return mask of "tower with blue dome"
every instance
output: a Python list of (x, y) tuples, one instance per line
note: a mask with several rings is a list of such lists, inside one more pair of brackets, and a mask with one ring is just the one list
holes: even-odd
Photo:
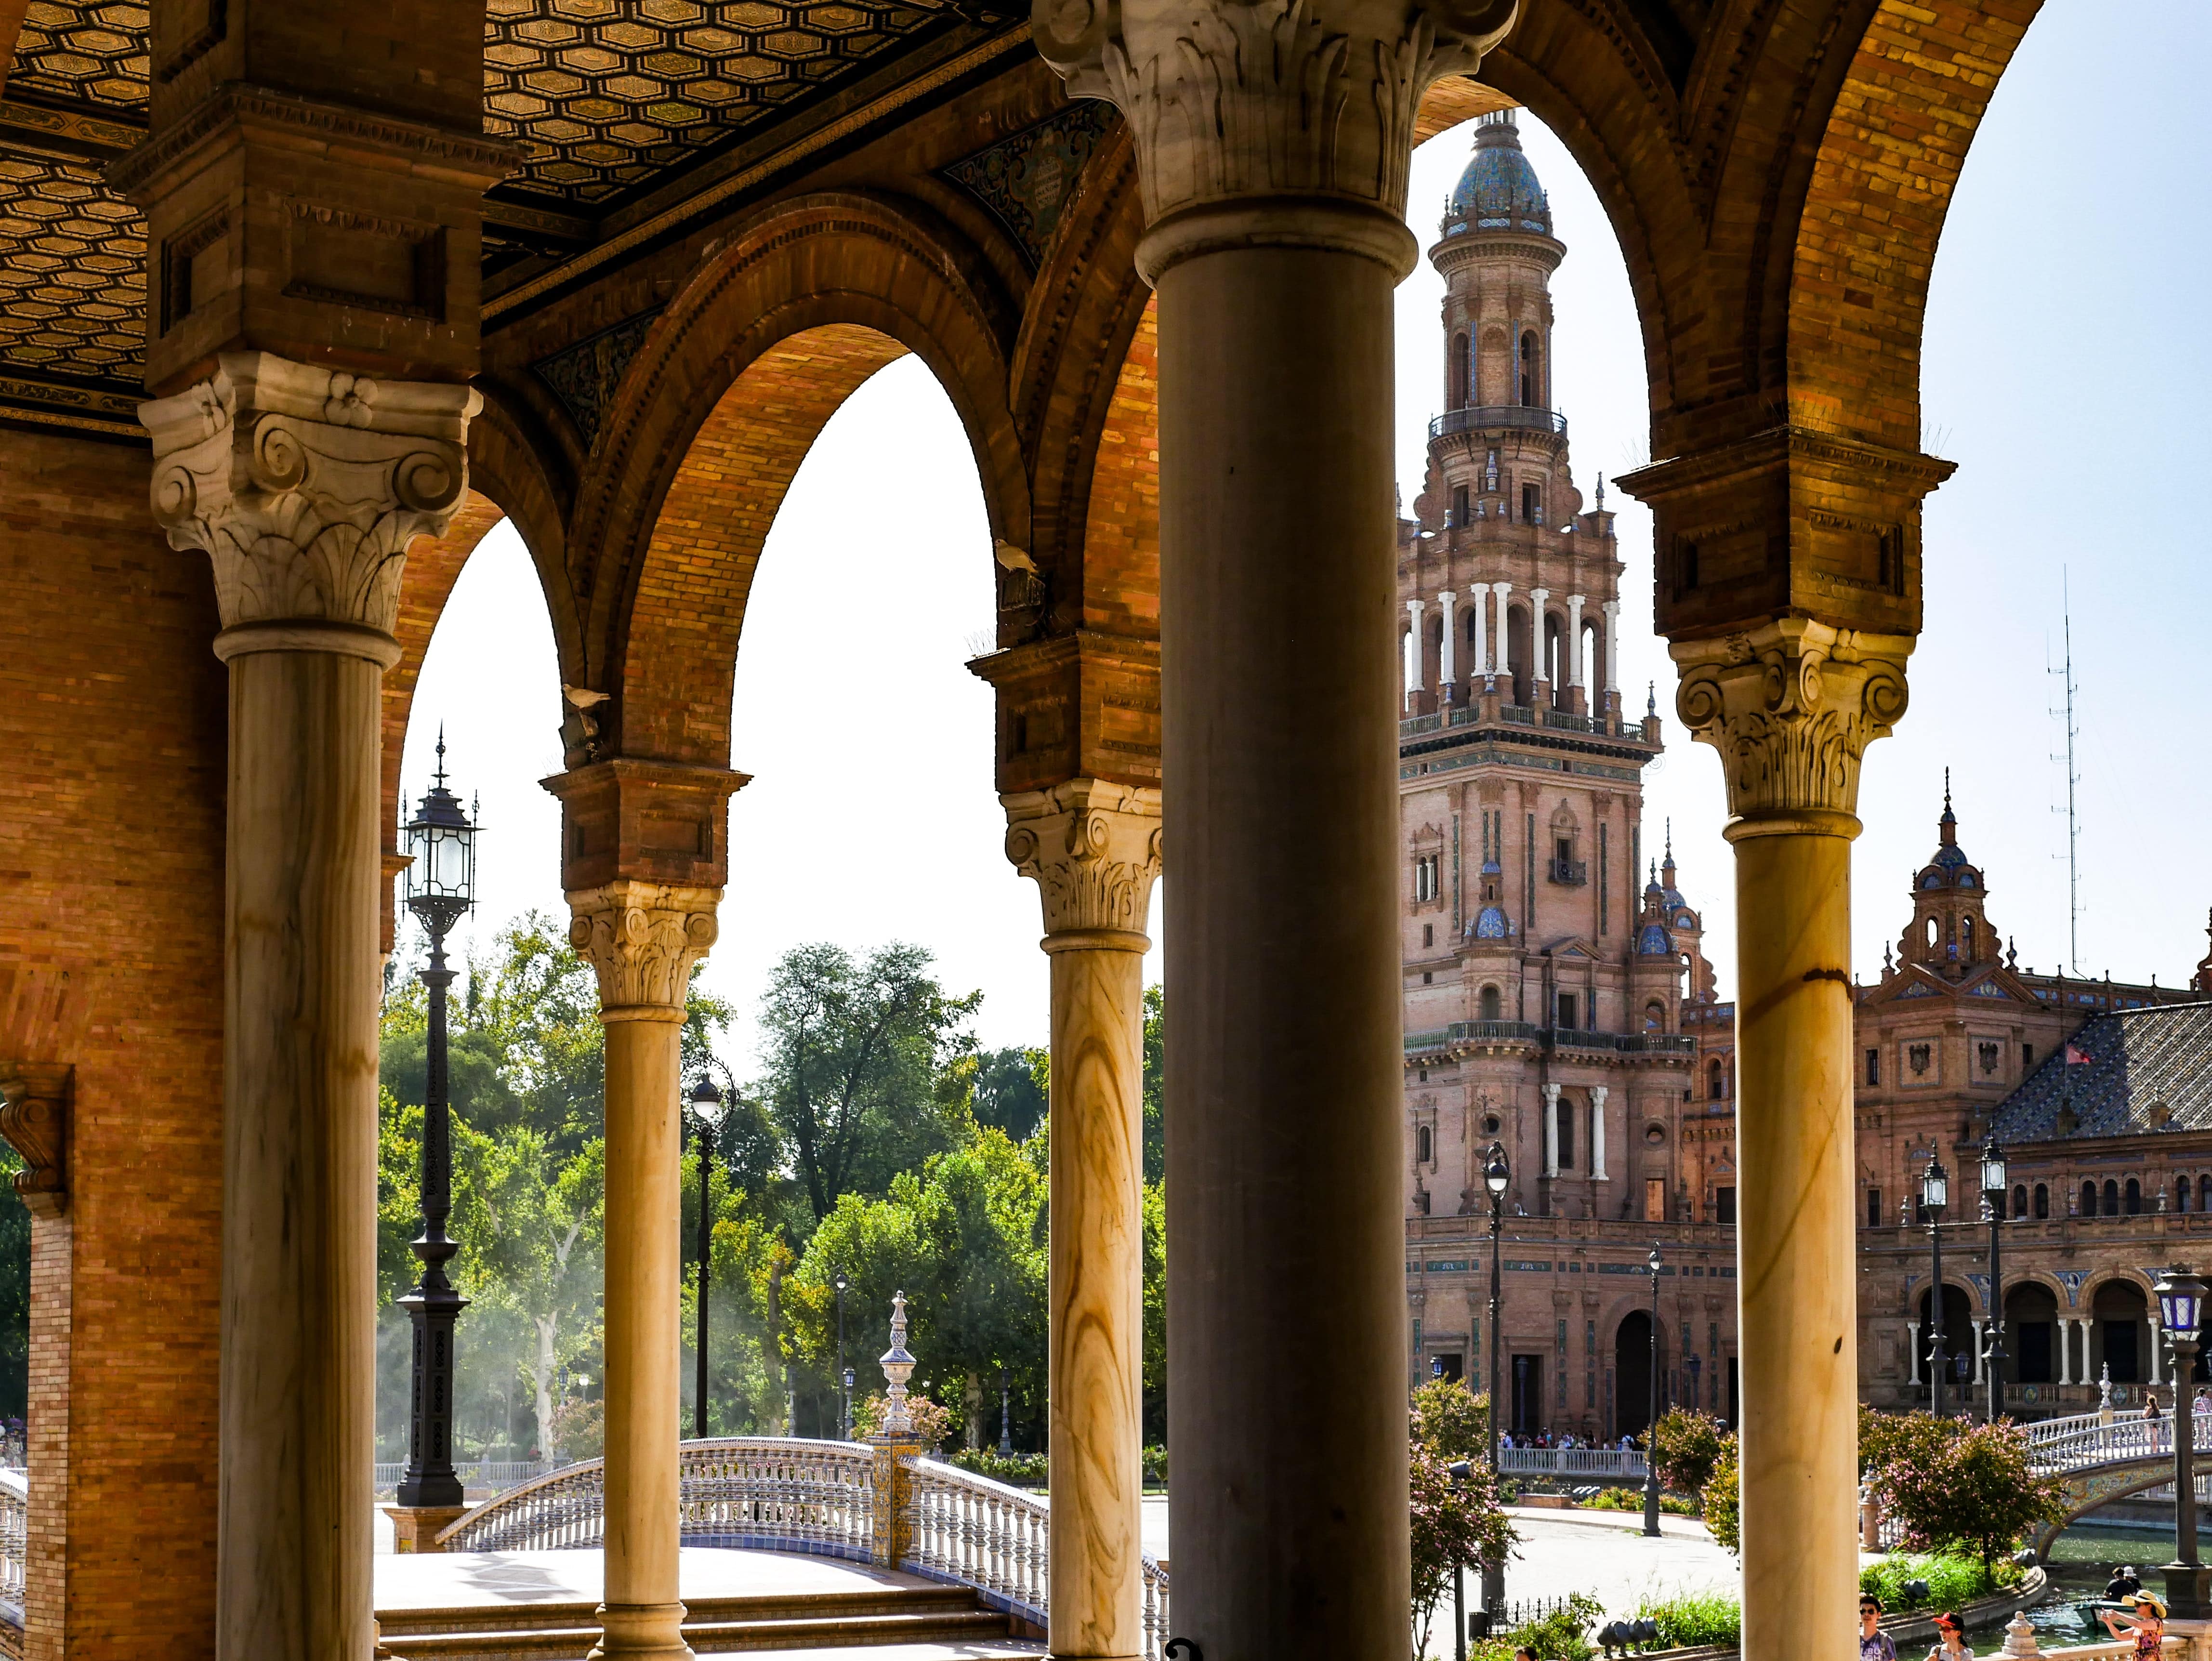
[[(1705, 1182), (1692, 1104), (1703, 1104), (1698, 1036), (1712, 989), (1698, 911), (1678, 889), (1671, 852), (1648, 897), (1643, 890), (1642, 770), (1662, 751), (1661, 720), (1643, 697), (1624, 709), (1619, 624), (1621, 561), (1603, 500), (1586, 512), (1569, 465), (1567, 417), (1554, 404), (1552, 277), (1566, 252), (1513, 110), (1482, 116), (1429, 258), (1443, 278), (1441, 410), (1431, 425), (1423, 484), (1399, 532), (1399, 621), (1406, 666), (1400, 732), (1409, 1258), (1426, 1313), (1415, 1325), (1414, 1376), (1482, 1364), (1479, 1314), (1440, 1281), (1413, 1240), (1443, 1219), (1487, 1213), (1480, 1164), (1493, 1140), (1510, 1159), (1516, 1235), (1533, 1255), (1569, 1251), (1591, 1224), (1686, 1225), (1712, 1220), (1734, 1189)], [(1516, 1343), (1507, 1429), (1554, 1428), (1608, 1435), (1641, 1426), (1640, 1408), (1612, 1401), (1594, 1324), (1567, 1361), (1549, 1343)]]

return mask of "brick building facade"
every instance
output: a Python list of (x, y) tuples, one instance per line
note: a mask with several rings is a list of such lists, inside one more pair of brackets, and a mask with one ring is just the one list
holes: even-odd
[[(1446, 277), (1444, 412), (1432, 422), (1426, 481), (1399, 536), (1405, 707), (1401, 724), (1409, 1378), (1489, 1374), (1486, 1148), (1502, 1144), (1513, 1174), (1504, 1204), (1498, 1380), (1508, 1427), (1614, 1438), (1648, 1419), (1651, 1245), (1659, 1245), (1661, 1396), (1735, 1418), (1735, 1005), (1716, 998), (1698, 912), (1680, 889), (1672, 849), (1642, 891), (1641, 767), (1663, 748), (1658, 717), (1623, 718), (1612, 630), (1620, 570), (1609, 513), (1583, 510), (1567, 463), (1567, 418), (1549, 408), (1552, 312), (1546, 283), (1565, 253), (1509, 111), (1486, 118), (1430, 257)], [(2160, 1380), (2149, 1281), (2187, 1235), (2212, 1232), (2212, 969), (2191, 989), (2084, 980), (2021, 969), (1987, 911), (1988, 879), (1962, 849), (1948, 794), (1931, 857), (1910, 881), (1911, 914), (1876, 982), (1853, 984), (1860, 1387), (1864, 1400), (1897, 1409), (1928, 1401), (1930, 1247), (1919, 1188), (1931, 1155), (1952, 1173), (1946, 1244), (1946, 1354), (1970, 1356), (1961, 1384), (1977, 1402), (1992, 1300), (1978, 1189), (1979, 1150), (1994, 1121), (2011, 1165), (2002, 1254), (2008, 1407), (2032, 1418), (2093, 1404), (2106, 1372), (2123, 1404)]]

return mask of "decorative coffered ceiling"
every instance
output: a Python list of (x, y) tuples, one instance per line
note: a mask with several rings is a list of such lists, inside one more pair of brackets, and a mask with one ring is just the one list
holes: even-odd
[[(939, 82), (976, 42), (1001, 39), (1028, 7), (1013, 0), (486, 0), (486, 130), (520, 144), (525, 164), (486, 198), (485, 274), (544, 272), (586, 249), (611, 255), (692, 198), (724, 200), (782, 143), (783, 124), (850, 123), (853, 110), (914, 73)], [(143, 139), (147, 111), (149, 7), (134, 0), (29, 0), (13, 65), (0, 92), (0, 415), (83, 426), (107, 419), (124, 435), (143, 380), (145, 258), (143, 216), (104, 184), (102, 168)]]

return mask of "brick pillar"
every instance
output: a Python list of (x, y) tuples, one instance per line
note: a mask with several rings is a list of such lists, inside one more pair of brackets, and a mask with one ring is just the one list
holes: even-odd
[(68, 1160), (73, 1079), (69, 1067), (0, 1063), (0, 1132), (26, 1162), (14, 1185), (32, 1218), (27, 1428), (29, 1501), (25, 1595), (26, 1661), (58, 1661), (64, 1654), (68, 1599), (71, 1351), (74, 1226), (68, 1210)]

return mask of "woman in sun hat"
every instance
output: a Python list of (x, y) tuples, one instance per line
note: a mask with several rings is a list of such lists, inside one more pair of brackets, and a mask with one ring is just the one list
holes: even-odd
[(2150, 1591), (2138, 1591), (2134, 1596), (2134, 1614), (2114, 1610), (2100, 1610), (2100, 1618), (2115, 1640), (2133, 1644), (2133, 1654), (2140, 1661), (2154, 1661), (2160, 1656), (2164, 1635), (2162, 1626), (2167, 1612), (2164, 1602)]

